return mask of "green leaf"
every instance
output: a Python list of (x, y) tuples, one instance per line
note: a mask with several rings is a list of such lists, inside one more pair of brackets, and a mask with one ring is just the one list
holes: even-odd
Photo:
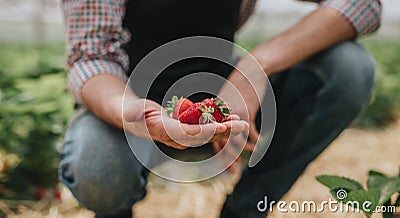
[(388, 177), (385, 175), (379, 172), (374, 171), (370, 171), (367, 183), (368, 189), (377, 188), (380, 190), (379, 205), (382, 205), (388, 201), (395, 192), (397, 192), (398, 188), (400, 185), (400, 178), (396, 176), (394, 177)]
[(343, 202), (347, 204), (348, 205), (353, 205), (350, 203), (358, 202), (360, 207), (358, 208), (363, 211), (367, 217), (371, 217), (372, 214), (378, 205), (379, 200), (380, 192), (379, 188), (374, 188), (367, 191), (362, 189), (358, 190), (355, 190), (348, 193), (347, 198), (343, 199)]
[(331, 190), (345, 189), (346, 191), (350, 191), (363, 189), (362, 185), (358, 182), (348, 178), (336, 176), (326, 175), (321, 175), (316, 177), (317, 181), (318, 181), (329, 188)]
[(179, 98), (178, 97), (174, 95), (174, 97), (173, 95), (171, 101), (167, 101), (167, 103), (166, 107), (168, 115), (172, 116), (171, 115), (175, 107), (177, 102), (178, 102)]
[(400, 185), (400, 178), (396, 177), (391, 177), (393, 178), (389, 178), (385, 183), (380, 186), (380, 193), (379, 204), (382, 205), (390, 199), (393, 194), (397, 192), (397, 190)]
[(368, 189), (381, 186), (382, 184), (386, 182), (389, 177), (379, 172), (371, 170), (368, 174), (369, 174), (368, 181), (367, 180), (367, 185)]

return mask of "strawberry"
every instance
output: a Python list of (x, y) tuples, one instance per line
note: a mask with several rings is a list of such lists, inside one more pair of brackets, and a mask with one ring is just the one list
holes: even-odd
[(178, 120), (183, 123), (195, 124), (204, 123), (208, 123), (213, 121), (213, 118), (211, 113), (213, 112), (213, 108), (211, 107), (206, 107), (204, 103), (201, 102), (197, 102), (192, 105), (185, 111), (180, 114)]
[(225, 120), (230, 113), (230, 109), (226, 107), (226, 106), (225, 102), (219, 99), (211, 98), (212, 99), (206, 98), (208, 99), (204, 99), (202, 102), (206, 104), (207, 107), (211, 107), (214, 109), (212, 113), (213, 116), (216, 122), (221, 122), (225, 121)]
[(62, 190), (56, 189), (55, 188), (54, 194), (54, 198), (60, 200), (62, 196), (61, 191)]
[(175, 119), (178, 119), (179, 115), (183, 112), (187, 110), (192, 104), (193, 106), (193, 102), (188, 99), (182, 97), (178, 99), (178, 97), (177, 96), (173, 96), (171, 100), (167, 102), (167, 111), (170, 116)]
[(46, 193), (46, 189), (44, 188), (39, 187), (39, 189), (38, 187), (35, 191), (35, 194), (36, 200), (41, 200), (45, 197)]
[(211, 99), (205, 99), (201, 102), (195, 103), (189, 107), (186, 111), (182, 112), (179, 116), (179, 121), (183, 123), (196, 124), (202, 123), (219, 122), (223, 122), (229, 114), (230, 110), (226, 107), (224, 102), (219, 100)]

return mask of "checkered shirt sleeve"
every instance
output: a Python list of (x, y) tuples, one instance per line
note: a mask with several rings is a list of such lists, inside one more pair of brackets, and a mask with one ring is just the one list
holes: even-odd
[(67, 84), (70, 91), (74, 96), (77, 103), (82, 103), (81, 94), (81, 89), (85, 82), (94, 76), (100, 74), (109, 74), (127, 80), (125, 72), (129, 66), (129, 59), (127, 54), (121, 47), (122, 44), (128, 41), (130, 37), (129, 32), (122, 27), (122, 21), (125, 11), (124, 1), (120, 0), (62, 0), (61, 3), (64, 16), (64, 22), (66, 27), (67, 51)]
[[(122, 25), (125, 9), (125, 0), (61, 0), (61, 5), (64, 15), (64, 21), (66, 30), (67, 48), (67, 82), (69, 89), (78, 103), (82, 103), (81, 94), (82, 87), (88, 80), (96, 75), (103, 74), (108, 74), (127, 80), (126, 72), (129, 67), (129, 57), (121, 47), (124, 43), (128, 42), (130, 38), (130, 34)], [(381, 9), (381, 4), (379, 0), (302, 0), (306, 1), (320, 2), (321, 7), (328, 7), (338, 11), (351, 25), (359, 37), (376, 31), (380, 25)], [(238, 29), (243, 25), (253, 12), (258, 0), (243, 0), (238, 22)]]

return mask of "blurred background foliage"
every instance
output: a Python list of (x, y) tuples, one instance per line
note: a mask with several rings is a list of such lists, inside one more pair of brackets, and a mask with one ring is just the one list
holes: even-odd
[(43, 189), (54, 188), (57, 184), (58, 146), (66, 126), (67, 121), (73, 112), (73, 102), (66, 89), (65, 82), (64, 59), (64, 45), (40, 47), (15, 45), (2, 45), (0, 52), (0, 179), (0, 194), (2, 198), (33, 199), (41, 197)]
[(372, 54), (376, 61), (377, 77), (373, 96), (369, 105), (356, 122), (355, 125), (363, 127), (382, 127), (399, 118), (400, 114), (400, 41), (386, 41), (376, 40), (364, 43), (366, 47)]
[[(376, 66), (376, 80), (372, 98), (368, 106), (359, 116), (355, 121), (353, 125), (356, 127), (367, 128), (384, 128), (385, 126), (398, 119), (400, 115), (400, 41), (393, 39), (382, 39), (378, 38), (376, 39), (361, 40), (361, 42), (369, 51), (375, 60)], [(244, 39), (239, 44), (248, 50), (254, 48), (261, 41)]]
[[(59, 156), (58, 149), (69, 118), (73, 113), (73, 101), (66, 89), (64, 63), (64, 44), (56, 44), (43, 47), (38, 47), (26, 45), (1, 45), (0, 57), (0, 193), (2, 198), (18, 198), (33, 199), (38, 197), (40, 188), (51, 188), (57, 186), (57, 174), (56, 170)], [(375, 58), (377, 69), (377, 77), (373, 97), (369, 105), (354, 123), (355, 126), (365, 128), (383, 128), (399, 117), (400, 97), (400, 42), (383, 40), (368, 40), (362, 42)], [(255, 40), (243, 40), (239, 43), (248, 50), (259, 42)]]

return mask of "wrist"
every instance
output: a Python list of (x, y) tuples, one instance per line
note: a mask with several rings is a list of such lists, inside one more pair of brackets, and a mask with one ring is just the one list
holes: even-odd
[(123, 126), (123, 96), (113, 96), (105, 101), (103, 107), (104, 108), (108, 108), (108, 111), (105, 111), (106, 114), (108, 114), (109, 120), (110, 123), (111, 121), (111, 124), (120, 128), (124, 127)]
[(251, 54), (262, 68), (266, 75), (269, 75), (273, 73), (273, 69), (274, 63), (273, 65), (272, 55), (268, 55), (268, 53), (261, 47), (263, 46), (260, 46), (251, 51)]

